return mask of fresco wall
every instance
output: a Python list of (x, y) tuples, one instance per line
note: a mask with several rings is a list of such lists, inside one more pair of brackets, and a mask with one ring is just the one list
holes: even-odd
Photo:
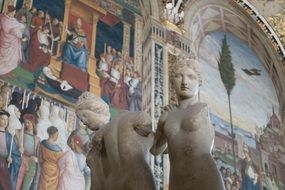
[[(210, 117), (213, 125), (216, 131), (215, 148), (214, 155), (221, 172), (224, 178), (225, 184), (227, 189), (235, 188), (250, 189), (284, 189), (284, 144), (284, 130), (282, 126), (278, 112), (279, 106), (275, 88), (270, 77), (265, 68), (252, 50), (242, 41), (230, 33), (215, 32), (207, 35), (202, 41), (199, 50), (199, 60), (202, 70), (202, 85), (200, 89), (200, 101), (209, 103), (210, 109)], [(228, 99), (226, 90), (220, 77), (217, 60), (219, 60), (221, 45), (225, 34), (231, 51), (232, 62), (234, 66), (236, 82), (231, 94), (231, 103), (234, 131), (234, 141), (232, 138), (231, 132)], [(234, 164), (232, 145), (233, 140), (235, 144), (235, 151), (236, 159)]]
[[(136, 25), (141, 26), (142, 23), (136, 21), (136, 17), (140, 17), (137, 7), (138, 3), (121, 3), (102, 1), (95, 2), (59, 1), (34, 1), (33, 4), (19, 0), (16, 4), (16, 14), (11, 9), (10, 16), (16, 18), (15, 25), (15, 33), (20, 33), (24, 32), (22, 37), (9, 36), (10, 38), (6, 40), (7, 44), (14, 40), (18, 41), (13, 44), (7, 45), (6, 49), (9, 49), (1, 57), (1, 79), (10, 83), (31, 91), (35, 91), (56, 99), (65, 104), (72, 106), (80, 94), (84, 91), (90, 91), (100, 96), (111, 106), (118, 109), (137, 110), (141, 110), (141, 65), (141, 61), (134, 61), (140, 59), (141, 55), (135, 55), (134, 51), (141, 51), (141, 44), (135, 46), (135, 42), (140, 41), (141, 36), (138, 36), (134, 29)], [(8, 20), (1, 24), (11, 25), (12, 21)], [(76, 78), (70, 75), (72, 72)], [(8, 28), (5, 32), (9, 33)]]
[[(56, 161), (51, 155), (44, 155), (39, 151), (40, 141), (45, 142), (49, 137), (47, 130), (49, 126), (54, 126), (58, 131), (59, 136), (56, 142), (57, 146), (49, 149), (52, 152), (61, 156), (61, 161), (57, 160), (62, 166), (61, 170), (65, 167), (69, 168), (69, 172), (77, 172), (76, 178), (81, 180), (74, 181), (74, 183), (88, 189), (90, 185), (90, 172), (85, 161), (89, 143), (94, 132), (91, 131), (77, 119), (73, 109), (51, 99), (23, 89), (7, 83), (1, 80), (0, 82), (1, 90), (0, 94), (1, 136), (0, 140), (1, 148), (1, 164), (7, 168), (1, 166), (1, 178), (0, 189), (41, 189), (44, 184), (40, 179), (40, 172), (44, 172), (47, 178), (52, 178), (51, 174), (58, 180), (59, 176), (56, 170), (52, 170), (52, 164), (48, 166), (43, 165), (43, 159), (49, 159)], [(7, 129), (3, 128), (3, 122), (8, 124)], [(60, 186), (67, 186), (63, 182)], [(9, 118), (6, 116), (7, 112), (10, 116)], [(65, 152), (64, 156), (61, 152)], [(8, 169), (11, 173), (7, 173)], [(4, 159), (6, 156), (8, 159)], [(69, 173), (66, 177), (72, 173)]]
[[(78, 97), (85, 91), (93, 92), (110, 105), (112, 117), (116, 116), (120, 110), (141, 111), (142, 93), (142, 66), (142, 51), (143, 25), (139, 0), (117, 0), (113, 1), (101, 0), (88, 1), (84, 0), (53, 0), (47, 1), (43, 0), (27, 3), (22, 0), (14, 1), (0, 1), (0, 9), (8, 15), (0, 14), (0, 82), (1, 86), (0, 107), (10, 113), (10, 128), (5, 132), (0, 132), (0, 153), (7, 157), (11, 156), (14, 161), (8, 165), (15, 172), (9, 185), (9, 173), (3, 174), (5, 181), (0, 189), (40, 189), (40, 155), (38, 151), (39, 142), (48, 138), (47, 126), (54, 125), (61, 133), (56, 147), (51, 147), (54, 161), (69, 169), (66, 177), (71, 174), (76, 178), (73, 182), (78, 189), (90, 189), (90, 171), (86, 165), (85, 159), (88, 149), (88, 144), (94, 133), (86, 128), (74, 114), (74, 107)], [(215, 32), (204, 37), (199, 49), (199, 60), (202, 70), (203, 84), (200, 89), (200, 101), (208, 103), (211, 109), (210, 117), (216, 132), (214, 155), (224, 180), (227, 190), (236, 189), (285, 189), (285, 159), (284, 132), (278, 111), (279, 104), (274, 86), (268, 73), (254, 52), (241, 41), (230, 33), (226, 34), (232, 54), (233, 63), (235, 68), (236, 84), (231, 95), (234, 132), (234, 138), (232, 138), (229, 119), (227, 94), (220, 79), (217, 63), (223, 32)], [(164, 55), (168, 53), (163, 44), (164, 34), (159, 37), (158, 28), (156, 28), (155, 45), (147, 51), (145, 60), (149, 60), (148, 67), (143, 67), (149, 75), (153, 72), (154, 88), (151, 77), (147, 78), (149, 84), (146, 90), (148, 98), (147, 105), (150, 110), (152, 101), (155, 103), (154, 117), (158, 118), (165, 99), (163, 89), (165, 79), (163, 65), (166, 65)], [(163, 169), (168, 163), (164, 156), (154, 159), (154, 175), (157, 180), (157, 189), (167, 189), (168, 183)], [(173, 33), (173, 39), (165, 39), (169, 44), (179, 48), (179, 34), (168, 30), (166, 34)], [(144, 1), (143, 6), (151, 13), (150, 2)], [(233, 157), (232, 142), (235, 146), (235, 162)], [(150, 63), (152, 58), (155, 64), (154, 69)], [(63, 151), (70, 152), (61, 158)], [(184, 52), (191, 52), (188, 45)], [(281, 9), (274, 9), (273, 15)], [(61, 180), (60, 186), (67, 185)], [(49, 152), (44, 152), (45, 156), (50, 156)], [(46, 177), (51, 174), (46, 169)], [(155, 100), (150, 99), (153, 92)], [(0, 162), (10, 162), (1, 159)], [(37, 134), (33, 129), (37, 128)]]
[[(142, 24), (138, 1), (79, 1), (75, 0), (29, 1), (18, 0), (13, 2), (0, 1), (0, 8), (4, 10), (0, 15), (0, 94), (0, 107), (10, 113), (8, 129), (4, 132), (1, 127), (0, 150), (1, 156), (12, 158), (12, 162), (1, 159), (1, 163), (9, 163), (7, 168), (1, 170), (0, 189), (41, 189), (48, 184), (49, 188), (70, 189), (70, 187), (78, 189), (90, 189), (90, 170), (85, 161), (89, 143), (94, 133), (78, 120), (74, 112), (76, 102), (79, 96), (85, 91), (89, 91), (99, 96), (110, 105), (110, 110), (113, 117), (122, 109), (126, 110), (137, 111), (141, 110), (141, 55), (135, 52), (142, 52), (141, 35), (135, 29), (142, 28)], [(39, 142), (45, 143), (49, 136), (46, 129), (52, 125), (59, 130), (59, 138), (54, 147), (49, 147), (47, 152), (39, 152)], [(52, 165), (43, 165), (43, 159), (49, 158), (63, 167), (58, 170), (54, 170)], [(59, 177), (59, 171), (66, 171), (63, 177)], [(10, 175), (6, 170), (14, 170)], [(52, 180), (54, 182), (48, 182), (42, 179)], [(6, 112), (1, 113), (5, 119)], [(51, 183), (58, 183), (57, 187)]]

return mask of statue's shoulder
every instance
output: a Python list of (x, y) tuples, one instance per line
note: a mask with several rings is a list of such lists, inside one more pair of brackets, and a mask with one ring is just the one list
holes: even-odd
[(202, 109), (208, 109), (208, 104), (203, 102), (198, 102), (200, 103), (197, 103), (194, 105)]
[(197, 103), (192, 106), (191, 105), (191, 110), (192, 110), (196, 113), (203, 113), (208, 114), (209, 108), (208, 109), (208, 104), (206, 103), (200, 102), (198, 103)]

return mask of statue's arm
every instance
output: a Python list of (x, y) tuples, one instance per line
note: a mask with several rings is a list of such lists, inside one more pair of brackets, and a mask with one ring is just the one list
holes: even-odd
[(170, 113), (177, 109), (177, 105), (175, 104), (172, 104), (165, 106), (159, 119), (156, 132), (155, 134), (154, 143), (150, 151), (153, 155), (156, 155), (164, 153), (164, 154), (168, 153), (167, 145), (167, 141), (165, 131), (164, 131), (166, 120), (169, 114)]
[(161, 119), (160, 119), (158, 123), (157, 128), (154, 139), (154, 143), (150, 151), (153, 155), (158, 155), (163, 153), (167, 148), (167, 143), (164, 132), (163, 128), (164, 128), (165, 121)]
[(158, 123), (157, 128), (154, 139), (154, 143), (150, 151), (153, 155), (156, 155), (164, 153), (167, 149), (167, 142), (166, 137), (164, 131), (164, 127), (166, 119), (168, 115), (168, 113), (172, 111), (174, 107), (172, 106), (166, 106), (162, 112), (162, 113), (159, 119)]
[(213, 143), (212, 147), (213, 149), (214, 143), (215, 133), (215, 129), (211, 121), (210, 117), (210, 113), (208, 105), (205, 105), (204, 112), (205, 113), (207, 117), (207, 121), (209, 128), (209, 136), (212, 140), (213, 138)]

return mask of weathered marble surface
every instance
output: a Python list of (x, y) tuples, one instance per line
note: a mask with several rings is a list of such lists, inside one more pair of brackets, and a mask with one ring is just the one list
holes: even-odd
[(151, 118), (144, 112), (131, 112), (127, 111), (122, 113), (117, 117), (108, 122), (107, 108), (102, 101), (94, 97), (93, 102), (89, 94), (86, 102), (81, 97), (76, 110), (77, 115), (81, 120), (85, 124), (92, 130), (97, 130), (89, 147), (90, 149), (87, 158), (87, 162), (91, 170), (91, 174), (92, 182), (91, 189), (95, 190), (99, 189), (104, 190), (154, 190), (155, 186), (151, 170), (148, 164), (148, 158), (150, 147), (152, 146), (154, 136), (151, 129)]
[(214, 142), (214, 129), (210, 122), (208, 115), (208, 109), (207, 104), (198, 102), (198, 93), (200, 82), (200, 73), (198, 63), (193, 59), (184, 59), (175, 65), (176, 70), (173, 71), (171, 78), (171, 84), (172, 84), (177, 96), (178, 105), (172, 104), (165, 107), (161, 115), (159, 120), (154, 142), (151, 152), (155, 155), (161, 154), (167, 150), (169, 154), (170, 162), (170, 173), (169, 190), (188, 190), (192, 189), (199, 190), (223, 190), (224, 188), (223, 182), (211, 154)]

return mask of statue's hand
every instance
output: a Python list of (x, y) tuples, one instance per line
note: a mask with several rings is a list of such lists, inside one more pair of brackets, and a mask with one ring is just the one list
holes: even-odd
[(161, 115), (159, 120), (162, 122), (164, 122), (166, 119), (169, 113), (170, 113), (177, 109), (177, 105), (173, 104), (169, 105), (168, 105), (163, 108), (161, 112)]
[(173, 111), (176, 110), (177, 106), (176, 104), (171, 104), (166, 106), (165, 106), (162, 112), (168, 112), (168, 113)]

